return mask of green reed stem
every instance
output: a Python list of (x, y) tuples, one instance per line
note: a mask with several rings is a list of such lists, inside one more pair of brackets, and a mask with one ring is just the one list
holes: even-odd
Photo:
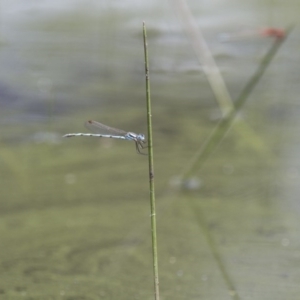
[(156, 225), (156, 221), (155, 198), (154, 173), (153, 154), (152, 127), (151, 103), (150, 91), (150, 87), (149, 70), (148, 59), (147, 38), (145, 22), (143, 22), (143, 38), (144, 42), (145, 64), (146, 90), (147, 112), (148, 137), (148, 147), (149, 169), (150, 197), (151, 219), (152, 245), (153, 259), (154, 284), (155, 296), (155, 300), (159, 300), (159, 287), (158, 264), (157, 246)]

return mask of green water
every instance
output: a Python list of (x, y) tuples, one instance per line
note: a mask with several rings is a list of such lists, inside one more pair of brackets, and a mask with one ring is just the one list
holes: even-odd
[[(36, 8), (19, 21), (9, 26), (8, 15), (2, 12), (1, 81), (7, 92), (1, 98), (3, 105), (1, 109), (0, 186), (1, 193), (0, 210), (0, 299), (153, 299), (153, 291), (147, 158), (135, 153), (134, 144), (126, 141), (102, 140), (84, 138), (62, 139), (61, 135), (70, 132), (85, 132), (83, 122), (92, 118), (112, 126), (135, 132), (146, 132), (143, 52), (141, 34), (141, 20), (148, 16), (152, 96), (159, 264), (161, 299), (299, 299), (299, 250), (298, 159), (298, 89), (299, 76), (295, 67), (298, 56), (297, 26), (285, 43), (246, 105), (239, 118), (216, 151), (210, 156), (202, 169), (194, 174), (194, 182), (201, 184), (198, 189), (179, 189), (173, 184), (216, 125), (214, 118), (219, 112), (213, 95), (176, 17), (167, 4), (155, 5), (145, 12), (142, 6), (127, 9), (103, 2), (103, 8), (81, 7), (55, 13)], [(297, 3), (284, 7), (270, 3), (264, 6), (250, 1), (246, 7), (237, 6), (232, 10), (224, 5), (200, 7), (192, 3), (231, 93), (235, 98), (272, 42), (261, 39), (224, 44), (217, 43), (217, 33), (235, 30), (237, 24), (252, 20), (251, 26), (285, 26), (297, 18)], [(36, 133), (51, 132), (54, 136), (42, 136), (46, 141), (37, 140)], [(18, 95), (13, 103), (11, 95)]]

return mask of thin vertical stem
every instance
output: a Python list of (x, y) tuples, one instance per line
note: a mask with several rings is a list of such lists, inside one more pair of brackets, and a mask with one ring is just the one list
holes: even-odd
[(148, 57), (147, 40), (147, 36), (146, 31), (145, 22), (143, 22), (143, 37), (144, 43), (145, 65), (146, 89), (147, 113), (148, 137), (148, 147), (149, 169), (150, 198), (151, 220), (152, 243), (153, 261), (154, 283), (155, 296), (155, 300), (159, 300), (159, 283), (158, 268), (157, 247), (156, 224), (155, 196), (154, 177), (153, 152), (152, 132), (151, 109), (150, 87), (149, 72)]

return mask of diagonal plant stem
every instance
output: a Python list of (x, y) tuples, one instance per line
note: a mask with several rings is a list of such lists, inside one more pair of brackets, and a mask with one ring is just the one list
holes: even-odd
[(225, 281), (228, 288), (230, 294), (233, 300), (240, 300), (240, 298), (237, 292), (234, 284), (228, 272), (225, 264), (219, 251), (215, 241), (207, 225), (207, 223), (205, 219), (205, 215), (200, 207), (198, 201), (197, 204), (193, 198), (190, 202), (189, 200), (191, 210), (194, 215), (196, 221), (203, 233), (210, 248), (215, 261), (216, 262), (224, 280)]
[(148, 139), (148, 147), (149, 169), (150, 198), (151, 220), (152, 243), (153, 261), (154, 285), (155, 296), (155, 300), (159, 300), (159, 287), (158, 264), (157, 244), (156, 227), (156, 221), (155, 198), (154, 175), (153, 152), (152, 128), (151, 102), (150, 91), (149, 68), (148, 60), (147, 37), (145, 22), (143, 22), (143, 38), (144, 42), (145, 64), (146, 90), (147, 110)]
[(189, 37), (195, 53), (197, 57), (203, 68), (203, 71), (207, 79), (221, 110), (223, 116), (230, 112), (234, 107), (233, 102), (231, 98), (223, 78), (217, 65), (200, 29), (197, 24), (190, 10), (186, 0), (176, 0), (172, 2), (174, 3), (178, 13), (182, 20), (185, 30)]
[(286, 39), (293, 28), (293, 25), (286, 29), (286, 34), (285, 38), (280, 39), (276, 39), (269, 51), (266, 54), (257, 70), (250, 79), (238, 97), (234, 105), (235, 109), (233, 110), (227, 115), (222, 119), (219, 122), (212, 133), (203, 145), (190, 161), (182, 174), (182, 180), (183, 180), (190, 176), (195, 171), (200, 169), (207, 158), (216, 148), (218, 146), (222, 139), (229, 130), (236, 116), (239, 111), (243, 106), (257, 84), (261, 78), (280, 47)]
[[(221, 73), (208, 46), (199, 26), (198, 25), (188, 5), (187, 0), (175, 0), (171, 2), (177, 10), (178, 14), (181, 19), (186, 32), (189, 37), (195, 53), (198, 60), (202, 66), (203, 71), (207, 79), (211, 89), (222, 113), (222, 117), (226, 117), (234, 108), (233, 102)], [(247, 140), (251, 142), (250, 146), (256, 150), (258, 149), (263, 150), (263, 153), (269, 157), (271, 155), (270, 151), (261, 138), (240, 118), (239, 123), (242, 125), (235, 128), (239, 135), (243, 137), (245, 136), (245, 130), (251, 138)]]

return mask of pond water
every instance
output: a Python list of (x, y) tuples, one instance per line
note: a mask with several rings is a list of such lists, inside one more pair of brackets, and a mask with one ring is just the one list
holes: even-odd
[[(219, 147), (210, 155), (201, 169), (197, 169), (186, 182), (185, 189), (178, 190), (178, 179), (214, 129), (222, 111), (205, 75), (205, 66), (198, 60), (181, 18), (181, 1), (79, 1), (7, 1), (1, 1), (0, 24), (0, 112), (1, 214), (0, 229), (2, 238), (0, 299), (13, 299), (153, 299), (151, 244), (149, 224), (147, 157), (136, 155), (133, 143), (108, 139), (77, 138), (64, 140), (60, 137), (69, 132), (86, 132), (83, 126), (84, 121), (92, 119), (129, 131), (146, 133), (144, 62), (142, 36), (142, 21), (146, 22), (148, 36), (152, 101), (157, 205), (161, 299), (298, 299), (299, 291), (299, 181), (300, 172), (299, 149), (299, 73), (297, 68), (299, 59), (299, 29), (295, 27), (280, 48)], [(297, 0), (278, 3), (267, 1), (188, 1), (189, 6), (234, 102), (276, 39), (258, 34), (267, 27), (283, 29), (298, 21), (300, 8)], [(236, 37), (224, 41), (224, 35)]]

